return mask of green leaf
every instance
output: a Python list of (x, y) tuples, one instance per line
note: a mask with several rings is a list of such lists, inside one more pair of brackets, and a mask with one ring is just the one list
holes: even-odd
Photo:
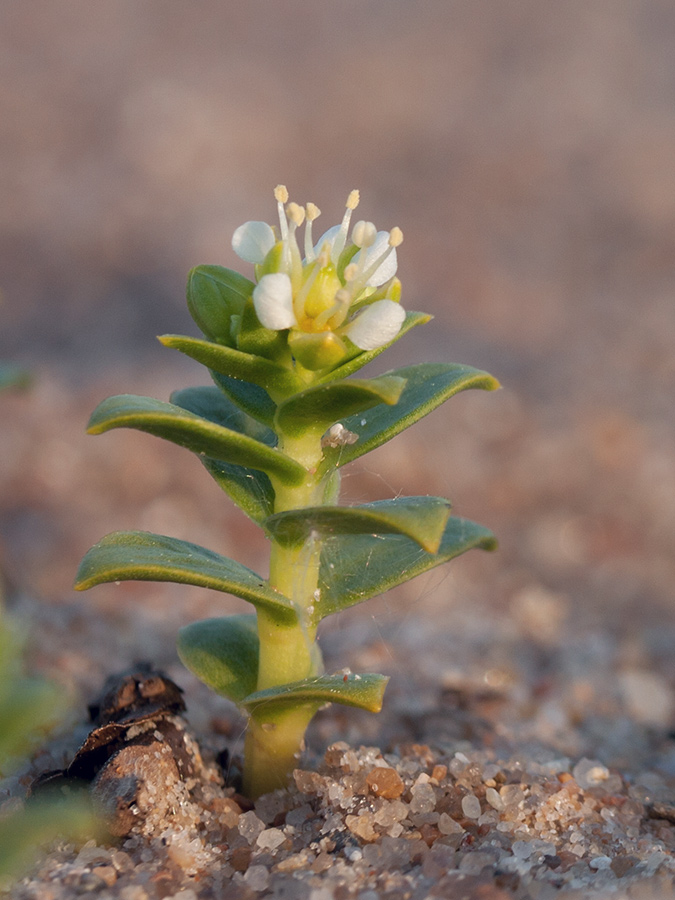
[(88, 551), (80, 565), (74, 586), (76, 590), (86, 590), (98, 584), (130, 580), (185, 583), (232, 594), (253, 604), (283, 624), (297, 622), (296, 608), (292, 601), (270, 588), (267, 582), (254, 572), (241, 564), (200, 546), (171, 537), (144, 532), (117, 532), (108, 535)]
[(381, 403), (392, 405), (397, 403), (405, 386), (405, 379), (394, 376), (387, 375), (376, 378), (334, 382), (310, 388), (294, 396), (280, 404), (276, 416), (276, 429), (292, 437), (299, 437), (311, 430), (321, 435), (330, 426), (339, 420), (371, 408)]
[(430, 555), (409, 538), (397, 535), (384, 536), (346, 535), (328, 539), (323, 546), (319, 578), (320, 598), (315, 607), (316, 621), (369, 599), (436, 567), (473, 548), (492, 550), (496, 545), (495, 538), (489, 530), (473, 522), (452, 516), (446, 527), (438, 552)]
[(281, 545), (303, 543), (315, 531), (322, 538), (338, 535), (379, 534), (401, 534), (409, 537), (429, 553), (437, 553), (450, 515), (450, 502), (441, 498), (424, 496), (420, 497), (400, 497), (392, 500), (380, 501), (352, 507), (313, 507), (283, 512), (270, 517), (262, 524), (270, 536)]
[(317, 381), (317, 385), (345, 378), (362, 368), (403, 337), (414, 327), (428, 323), (433, 317), (429, 314), (412, 311), (406, 311), (406, 317), (400, 331), (388, 344), (370, 351), (362, 351), (354, 346), (353, 356), (336, 368), (329, 372)]
[(230, 497), (239, 508), (256, 523), (260, 524), (273, 513), (275, 493), (269, 478), (264, 472), (243, 466), (225, 463), (205, 457), (201, 459), (204, 466), (218, 484)]
[(384, 691), (389, 678), (379, 674), (345, 675), (340, 674), (319, 676), (252, 693), (242, 701), (241, 705), (255, 718), (270, 721), (278, 714), (292, 708), (307, 706), (317, 709), (326, 703), (333, 702), (374, 712), (381, 710)]
[(75, 841), (93, 838), (105, 841), (105, 830), (101, 822), (97, 821), (93, 813), (90, 802), (83, 796), (60, 799), (49, 795), (42, 799), (32, 799), (24, 810), (19, 812), (4, 814), (0, 822), (0, 876), (18, 877), (32, 862), (37, 855), (40, 845), (56, 839)]
[(25, 387), (29, 385), (31, 380), (30, 372), (16, 365), (8, 363), (0, 363), (0, 389), (12, 387)]
[(219, 266), (207, 265), (199, 265), (189, 272), (187, 286), (187, 305), (193, 319), (207, 338), (232, 346), (234, 342), (232, 334), (231, 321), (232, 317), (241, 315), (247, 299), (251, 297), (255, 284), (237, 272)]
[(273, 431), (243, 411), (217, 387), (209, 386), (185, 388), (173, 392), (170, 399), (173, 404), (185, 410), (208, 420), (216, 424), (252, 438), (271, 447), (275, 446), (277, 442), (277, 436)]
[[(200, 456), (200, 460), (217, 483), (252, 520), (259, 523), (273, 512), (274, 490), (268, 477), (264, 472), (245, 466), (222, 462), (208, 457)], [(271, 446), (275, 444), (277, 439), (275, 433), (249, 416), (236, 406), (215, 387), (199, 387), (175, 391), (170, 400), (180, 407), (222, 425), (227, 426), (240, 433), (245, 434)], [(247, 387), (256, 388), (252, 384)]]
[(273, 425), (277, 407), (265, 390), (257, 385), (249, 382), (243, 381), (212, 371), (211, 375), (218, 388), (235, 404), (245, 413), (260, 422), (271, 427)]
[(302, 484), (306, 475), (304, 467), (278, 450), (270, 447), (255, 439), (223, 427), (172, 404), (150, 398), (134, 395), (119, 395), (107, 399), (100, 404), (93, 413), (88, 427), (89, 433), (99, 434), (114, 428), (125, 427), (138, 429), (173, 442), (194, 452), (215, 459), (259, 469), (289, 485)]
[(342, 466), (380, 446), (431, 412), (448, 399), (459, 392), (471, 388), (495, 390), (500, 384), (488, 373), (460, 364), (425, 363), (395, 370), (387, 374), (405, 378), (407, 383), (397, 404), (393, 407), (381, 404), (362, 414), (351, 416), (341, 422), (346, 428), (359, 436), (355, 444), (337, 448), (326, 448), (320, 472), (334, 466)]
[(290, 359), (288, 348), (288, 332), (272, 330), (264, 327), (258, 318), (252, 298), (248, 298), (243, 310), (239, 333), (237, 339), (237, 348), (243, 352), (268, 359), (275, 360), (286, 358)]
[(291, 370), (272, 361), (216, 343), (179, 335), (162, 335), (158, 339), (165, 346), (176, 349), (218, 373), (253, 383), (269, 392), (272, 397), (285, 397), (303, 388), (303, 384)]
[(253, 692), (256, 687), (259, 659), (259, 643), (255, 615), (239, 615), (223, 618), (214, 618), (194, 622), (179, 630), (177, 645), (178, 654), (184, 665), (204, 683), (219, 694), (237, 703)]

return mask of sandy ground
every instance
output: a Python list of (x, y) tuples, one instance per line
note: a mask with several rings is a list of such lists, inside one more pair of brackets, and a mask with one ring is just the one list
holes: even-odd
[[(181, 668), (172, 649), (176, 631), (185, 621), (240, 609), (235, 602), (196, 589), (147, 585), (110, 586), (81, 597), (70, 590), (77, 563), (87, 548), (109, 530), (139, 528), (175, 535), (231, 555), (265, 573), (265, 543), (186, 452), (130, 431), (94, 438), (83, 434), (90, 409), (110, 392), (146, 393), (166, 399), (172, 388), (201, 382), (199, 369), (156, 345), (155, 333), (193, 330), (182, 301), (185, 273), (197, 262), (236, 265), (229, 243), (233, 228), (248, 218), (272, 218), (272, 186), (283, 180), (300, 203), (312, 198), (333, 222), (352, 186), (362, 189), (362, 213), (382, 227), (401, 225), (406, 238), (399, 254), (404, 305), (434, 313), (434, 322), (399, 344), (384, 368), (424, 360), (463, 361), (492, 371), (505, 385), (497, 394), (459, 396), (408, 433), (354, 466), (344, 481), (349, 501), (422, 493), (450, 496), (457, 512), (491, 526), (501, 541), (496, 555), (475, 553), (329, 624), (322, 639), (329, 668), (373, 669), (393, 675), (382, 716), (327, 715), (309, 733), (312, 754), (339, 740), (389, 749), (402, 742), (435, 743), (443, 765), (457, 752), (494, 750), (506, 771), (514, 753), (567, 760), (570, 772), (585, 757), (621, 776), (624, 795), (642, 781), (666, 803), (675, 784), (673, 645), (675, 637), (675, 417), (672, 400), (675, 383), (675, 114), (674, 9), (664, 0), (609, 5), (476, 2), (261, 3), (118, 2), (49, 4), (36, 0), (2, 11), (0, 274), (3, 358), (26, 363), (36, 374), (31, 392), (3, 397), (0, 442), (0, 541), (16, 608), (31, 617), (33, 666), (65, 682), (83, 705), (107, 675), (141, 657), (163, 666), (186, 690), (190, 718), (198, 732), (213, 740), (213, 717), (232, 723), (225, 741), (236, 752), (239, 727), (232, 708), (203, 691)], [(637, 878), (667, 894), (673, 869), (672, 826), (665, 824), (659, 866)], [(603, 881), (585, 856), (590, 891), (622, 890)]]

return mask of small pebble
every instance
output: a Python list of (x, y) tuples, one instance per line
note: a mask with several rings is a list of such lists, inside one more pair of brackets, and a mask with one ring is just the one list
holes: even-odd
[(256, 845), (262, 849), (274, 851), (282, 844), (283, 844), (286, 838), (282, 830), (277, 828), (271, 828), (261, 831), (257, 838)]
[(97, 866), (92, 869), (92, 873), (102, 880), (108, 887), (112, 887), (116, 882), (118, 877), (115, 868), (112, 866)]
[(269, 884), (270, 876), (269, 870), (264, 865), (251, 865), (244, 875), (244, 881), (253, 891), (260, 892), (266, 890)]
[(470, 819), (477, 819), (481, 813), (481, 807), (480, 802), (474, 794), (468, 794), (463, 797), (461, 802), (462, 810), (465, 816)]
[(460, 824), (450, 817), (447, 813), (444, 812), (440, 814), (438, 822), (438, 828), (441, 833), (446, 835), (453, 834), (463, 833), (464, 829)]
[(250, 844), (254, 844), (257, 840), (258, 836), (265, 830), (265, 825), (256, 815), (252, 810), (242, 814), (239, 818), (237, 826), (239, 832)]
[(532, 849), (530, 842), (518, 840), (513, 843), (511, 850), (514, 856), (519, 859), (525, 860), (531, 855)]
[(369, 772), (366, 777), (366, 781), (372, 793), (380, 797), (387, 799), (396, 799), (402, 795), (404, 788), (404, 784), (399, 774), (394, 769), (387, 767), (377, 767)]
[(493, 809), (499, 811), (503, 810), (504, 806), (503, 800), (497, 790), (491, 787), (486, 789), (485, 797), (487, 801)]
[(436, 806), (436, 795), (432, 786), (427, 783), (422, 783), (412, 787), (412, 797), (410, 803), (411, 812), (415, 814), (422, 814), (432, 812)]

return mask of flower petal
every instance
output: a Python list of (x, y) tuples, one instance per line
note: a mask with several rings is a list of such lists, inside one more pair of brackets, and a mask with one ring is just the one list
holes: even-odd
[(341, 230), (341, 226), (338, 224), (328, 229), (319, 239), (314, 246), (314, 252), (317, 257), (325, 243), (328, 243), (331, 249), (331, 257), (334, 264), (338, 260), (333, 258), (332, 250), (336, 240)]
[(386, 299), (382, 299), (366, 307), (343, 331), (356, 346), (363, 350), (372, 350), (383, 346), (396, 337), (402, 326), (406, 314), (404, 309), (396, 302)]
[[(390, 279), (396, 274), (397, 268), (397, 258), (396, 251), (394, 248), (386, 257), (382, 263), (372, 274), (366, 282), (367, 286), (380, 286)], [(390, 233), (386, 231), (378, 231), (374, 243), (366, 251), (366, 260), (364, 268), (366, 270), (376, 261), (378, 257), (384, 255), (389, 247), (389, 241)], [(360, 256), (363, 251), (359, 251), (354, 257), (353, 262), (358, 264)]]
[(269, 252), (275, 244), (275, 238), (273, 230), (267, 223), (258, 221), (250, 221), (236, 228), (232, 240), (232, 246), (235, 252), (240, 258), (249, 263), (258, 264), (262, 263)]
[(262, 277), (253, 291), (253, 302), (258, 319), (264, 327), (273, 330), (281, 330), (290, 328), (297, 323), (293, 308), (293, 299), (291, 282), (289, 276), (284, 273), (270, 273)]

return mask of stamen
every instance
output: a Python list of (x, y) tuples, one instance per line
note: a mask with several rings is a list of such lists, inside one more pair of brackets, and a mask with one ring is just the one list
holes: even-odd
[(331, 256), (334, 263), (337, 263), (340, 255), (346, 243), (352, 212), (358, 205), (360, 199), (359, 190), (352, 190), (348, 197), (346, 205), (346, 210), (337, 235), (333, 244), (332, 252)]
[(403, 241), (403, 234), (400, 228), (395, 226), (391, 229), (388, 242), (391, 247), (395, 248), (399, 246)]
[(293, 301), (296, 318), (301, 323), (305, 317), (304, 307), (306, 299), (323, 265), (321, 256), (320, 254), (318, 261), (315, 262), (309, 274), (302, 284), (300, 288), (296, 293)]
[(274, 190), (274, 196), (277, 201), (284, 204), (288, 202), (289, 194), (286, 186), (281, 184), (276, 186)]
[(358, 263), (358, 273), (350, 284), (350, 289), (356, 296), (364, 288), (368, 281), (377, 270), (403, 240), (403, 235), (400, 228), (394, 227), (389, 235), (388, 241), (388, 245), (384, 251), (372, 261), (370, 265), (364, 269), (365, 263), (365, 251), (360, 251)]
[(305, 209), (293, 201), (286, 205), (286, 214), (288, 218), (289, 227), (287, 240), (284, 245), (284, 260), (287, 260), (289, 265), (289, 271), (293, 284), (294, 291), (300, 286), (302, 275), (302, 261), (296, 235), (297, 228), (303, 223), (305, 216)]
[(318, 258), (318, 262), (321, 267), (327, 266), (331, 261), (331, 246), (329, 242), (325, 241), (321, 248)]
[(334, 297), (334, 304), (328, 309), (324, 311), (314, 318), (314, 326), (318, 331), (322, 330), (329, 321), (332, 329), (340, 326), (347, 316), (352, 300), (352, 296), (350, 292), (344, 288), (340, 288), (336, 293)]
[(281, 241), (285, 242), (288, 235), (288, 224), (284, 208), (284, 204), (288, 202), (288, 191), (285, 185), (278, 185), (273, 192), (277, 203), (280, 226)]
[(314, 204), (309, 202), (306, 207), (306, 220), (304, 244), (305, 246), (305, 261), (310, 262), (314, 261), (315, 257), (312, 238), (312, 223), (321, 213), (320, 209)]
[(358, 273), (358, 266), (355, 262), (350, 262), (345, 268), (344, 273), (344, 278), (346, 283), (352, 282), (356, 277)]
[(305, 211), (298, 203), (291, 202), (286, 207), (286, 214), (291, 223), (297, 228), (303, 223), (305, 216)]

